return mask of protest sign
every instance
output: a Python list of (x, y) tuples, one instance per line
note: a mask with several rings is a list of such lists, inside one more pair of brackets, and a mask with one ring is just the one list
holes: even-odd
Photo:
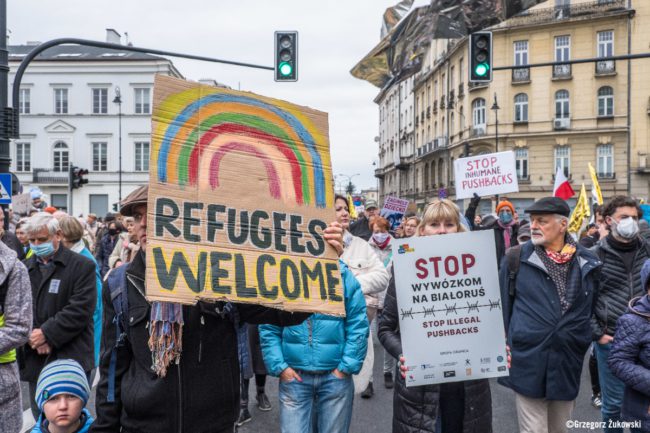
[(518, 180), (515, 167), (514, 153), (510, 151), (480, 155), (457, 159), (454, 163), (456, 194), (456, 199), (470, 198), (475, 193), (481, 196), (486, 196), (514, 192), (518, 192)]
[(15, 214), (22, 215), (28, 215), (32, 207), (32, 202), (30, 193), (23, 194), (15, 195), (12, 198), (12, 208)]
[(198, 300), (228, 300), (236, 302), (261, 304), (285, 310), (344, 315), (343, 292), (337, 254), (325, 241), (323, 231), (334, 218), (332, 178), (326, 113), (250, 93), (203, 85), (158, 75), (155, 80), (148, 213), (146, 294), (149, 299), (193, 304)]
[(384, 205), (380, 213), (381, 216), (385, 218), (389, 221), (391, 230), (394, 230), (398, 228), (405, 213), (409, 205), (409, 200), (400, 199), (396, 197), (389, 196), (385, 198)]
[(490, 231), (471, 232), (393, 240), (393, 261), (403, 354), (408, 368), (406, 386), (412, 386), (504, 376), (508, 375), (506, 358), (505, 337), (496, 262), (494, 234)]

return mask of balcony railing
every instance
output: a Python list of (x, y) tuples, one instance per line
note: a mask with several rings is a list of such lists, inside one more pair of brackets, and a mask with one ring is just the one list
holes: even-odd
[(33, 183), (38, 184), (55, 184), (59, 185), (64, 184), (68, 184), (69, 180), (69, 175), (68, 171), (56, 171), (52, 169), (38, 168), (34, 168), (33, 173)]
[(615, 172), (598, 172), (597, 175), (598, 179), (615, 179), (616, 177), (616, 176)]
[(596, 75), (606, 75), (615, 73), (616, 71), (615, 61), (613, 60), (604, 60), (596, 62)]
[(626, 9), (626, 0), (615, 0), (605, 1), (601, 0), (587, 3), (581, 3), (567, 6), (546, 8), (525, 11), (507, 21), (509, 26), (526, 26), (536, 24), (540, 24), (548, 22), (582, 17), (594, 14), (601, 14), (607, 12), (612, 12)]
[(557, 65), (553, 66), (553, 78), (556, 79), (564, 79), (571, 78), (571, 69), (572, 69), (570, 64), (564, 64), (560, 65)]
[(469, 90), (471, 91), (475, 89), (478, 89), (487, 87), (489, 84), (490, 83), (479, 82), (477, 83), (473, 82), (469, 82), (468, 85)]
[(516, 69), (512, 69), (512, 81), (515, 82), (529, 82), (530, 80), (530, 68), (520, 68)]

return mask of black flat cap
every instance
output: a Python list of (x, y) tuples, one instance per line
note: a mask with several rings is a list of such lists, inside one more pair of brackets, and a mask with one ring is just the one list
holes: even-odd
[(537, 200), (533, 205), (526, 209), (525, 208), (525, 213), (534, 214), (557, 214), (562, 215), (568, 218), (570, 214), (570, 209), (566, 201), (558, 197), (544, 197), (544, 198)]

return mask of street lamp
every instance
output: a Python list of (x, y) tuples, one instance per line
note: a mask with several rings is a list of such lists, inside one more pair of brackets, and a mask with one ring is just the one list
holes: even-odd
[(115, 91), (116, 95), (112, 103), (118, 104), (118, 162), (118, 210), (122, 200), (122, 117), (121, 104), (122, 104), (120, 88), (116, 87)]
[[(495, 113), (495, 152), (499, 152), (499, 145), (498, 124), (499, 126), (498, 119), (498, 112), (500, 108), (497, 102), (497, 95), (495, 91), (494, 98), (494, 102), (491, 108)], [(496, 202), (498, 206), (499, 200), (499, 196), (497, 193), (496, 198)]]
[(494, 98), (494, 102), (491, 108), (495, 113), (495, 152), (499, 152), (499, 144), (498, 125), (499, 125), (498, 118), (498, 112), (500, 108), (497, 102), (497, 95), (495, 91)]
[[(350, 176), (351, 175), (341, 174), (343, 173), (339, 174), (336, 176), (343, 177), (344, 177), (348, 179), (348, 188), (352, 188), (353, 186), (351, 181), (353, 177), (361, 175), (358, 173), (354, 174)], [(351, 194), (353, 193), (353, 189), (350, 193)]]

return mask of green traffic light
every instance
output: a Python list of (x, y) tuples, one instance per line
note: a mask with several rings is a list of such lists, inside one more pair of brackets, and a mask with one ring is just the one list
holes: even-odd
[(279, 71), (282, 76), (290, 76), (292, 73), (293, 69), (291, 64), (287, 62), (281, 62), (279, 65)]
[(480, 77), (482, 77), (486, 76), (489, 70), (489, 66), (485, 63), (480, 63), (482, 64), (478, 64), (475, 68), (475, 74)]

